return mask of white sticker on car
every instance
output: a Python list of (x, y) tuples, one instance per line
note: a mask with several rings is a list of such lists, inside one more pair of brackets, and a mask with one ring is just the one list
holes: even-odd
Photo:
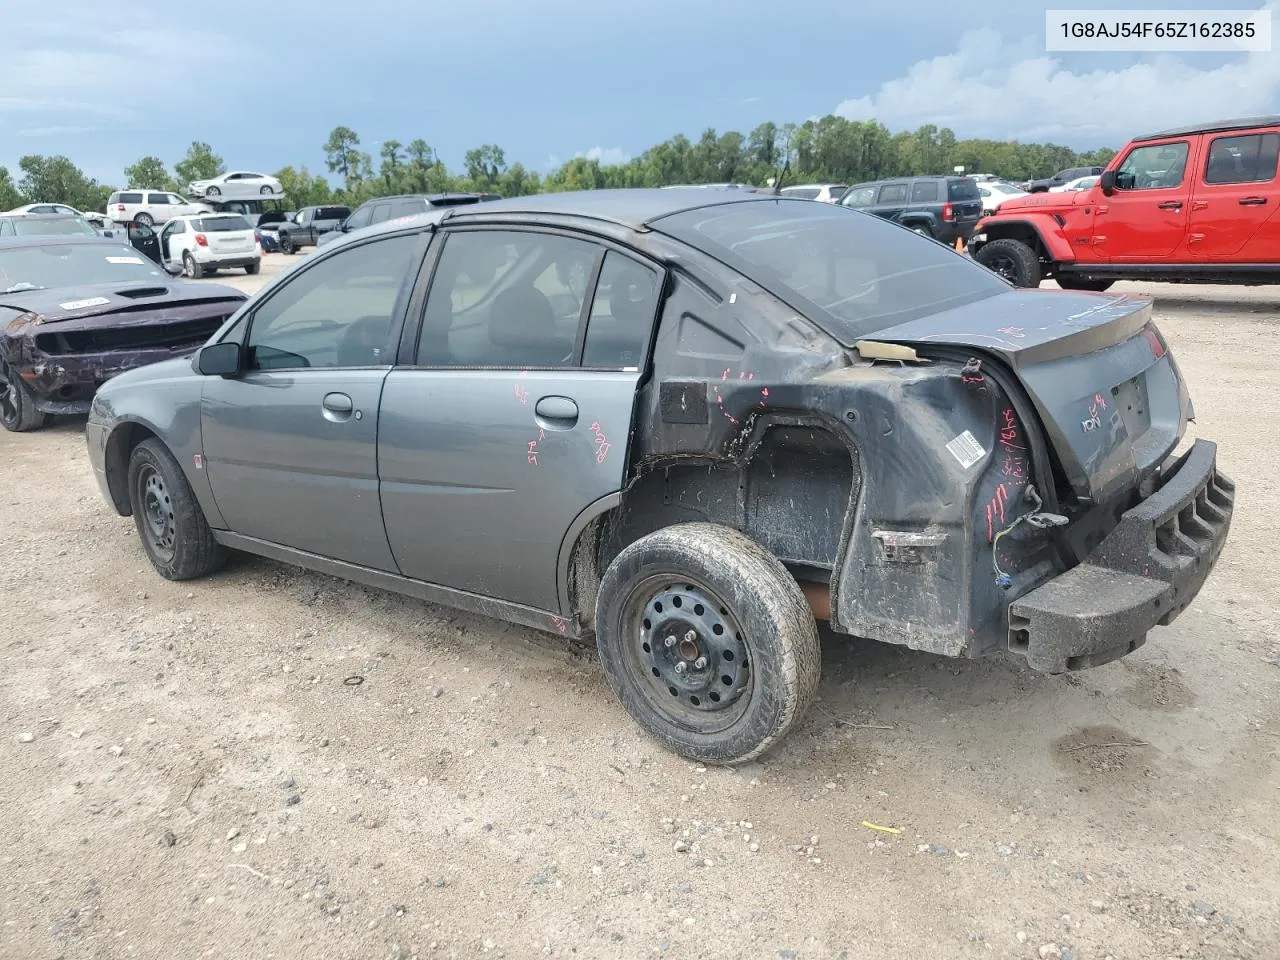
[(121, 256), (109, 256), (105, 258), (108, 263), (117, 264), (142, 264), (143, 260), (137, 257)]
[(59, 304), (60, 308), (67, 310), (74, 310), (96, 306), (109, 304), (111, 301), (107, 298), (97, 297), (79, 300), (64, 302)]
[(970, 431), (966, 430), (946, 444), (946, 448), (957, 460), (963, 468), (968, 469), (984, 457), (987, 453)]

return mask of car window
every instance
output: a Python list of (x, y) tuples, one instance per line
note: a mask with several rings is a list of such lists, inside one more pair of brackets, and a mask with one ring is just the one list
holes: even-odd
[(862, 207), (870, 205), (874, 202), (876, 187), (854, 187), (840, 200), (841, 204), (850, 207)]
[(170, 202), (169, 198), (167, 194), (158, 194), (152, 193), (147, 195), (147, 202), (152, 205), (168, 205)]
[(87, 221), (77, 218), (34, 218), (16, 220), (13, 227), (17, 236), (81, 235), (96, 236), (98, 232)]
[(870, 332), (1008, 292), (1008, 286), (995, 274), (942, 244), (921, 242), (913, 233), (877, 217), (858, 215), (828, 204), (781, 201), (788, 209), (780, 213), (777, 203), (739, 203), (682, 212), (651, 220), (652, 228), (675, 237), (740, 271), (849, 344)]
[(901, 202), (907, 200), (907, 185), (903, 183), (885, 185), (880, 188), (878, 202), (882, 203)]
[(373, 210), (372, 206), (366, 206), (359, 209), (351, 215), (347, 223), (348, 229), (352, 230), (364, 227), (370, 224)]
[(260, 370), (382, 365), (389, 362), (388, 343), (396, 303), (408, 272), (419, 239), (412, 234), (380, 239), (343, 250), (295, 276), (255, 311), (249, 329), (247, 367)]
[(196, 231), (208, 233), (217, 232), (224, 232), (247, 231), (253, 228), (244, 216), (227, 216), (209, 217), (192, 221), (193, 227)]
[(129, 204), (138, 204), (142, 203), (142, 193), (127, 192), (119, 194), (118, 203)]
[(811, 188), (807, 187), (798, 187), (794, 188), (786, 188), (779, 192), (783, 195), (796, 198), (807, 199), (814, 199), (820, 194), (820, 188), (815, 187)]
[(389, 218), (409, 216), (425, 212), (427, 208), (427, 204), (424, 199), (411, 198), (394, 202), (392, 206)]
[(828, 189), (829, 195), (837, 198), (847, 189), (847, 185), (841, 184), (836, 185), (831, 185)]
[(939, 200), (938, 189), (938, 183), (935, 181), (916, 181), (911, 186), (911, 202), (930, 202)]
[(321, 207), (314, 211), (314, 219), (343, 219), (350, 215), (349, 208), (338, 206), (336, 207)]
[(594, 294), (585, 337), (582, 365), (586, 367), (617, 369), (639, 368), (644, 360), (644, 350), (652, 326), (660, 288), (660, 277), (655, 271), (615, 251), (609, 251), (605, 257)]
[(1280, 133), (1260, 134), (1219, 138), (1212, 141), (1206, 166), (1205, 183), (1220, 184), (1272, 181), (1276, 176), (1277, 158), (1280, 153)]
[(186, 202), (183, 198), (175, 194), (167, 194), (170, 203), (176, 205), (181, 204), (185, 204)]
[(10, 221), (4, 220), (0, 220), (0, 237), (11, 236), (15, 235), (13, 227)]
[(376, 204), (372, 209), (370, 223), (375, 224), (383, 222), (390, 219), (392, 207), (391, 203)]
[(508, 231), (458, 232), (448, 236), (431, 282), (417, 353), (418, 365), (479, 367), (492, 366), (531, 367), (560, 367), (572, 364), (582, 305), (600, 248), (593, 243), (549, 234)]
[(1189, 150), (1187, 141), (1135, 147), (1116, 170), (1116, 188), (1120, 190), (1136, 190), (1177, 187), (1182, 183)]

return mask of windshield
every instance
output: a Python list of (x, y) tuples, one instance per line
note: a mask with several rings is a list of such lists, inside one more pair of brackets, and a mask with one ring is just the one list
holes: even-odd
[(25, 290), (67, 287), (104, 283), (134, 283), (168, 277), (158, 267), (131, 247), (103, 242), (88, 243), (53, 243), (0, 250), (0, 292), (13, 293)]
[(21, 218), (11, 221), (17, 236), (83, 235), (96, 236), (97, 232), (87, 221), (71, 218), (62, 219)]
[(210, 233), (215, 232), (248, 231), (252, 230), (250, 223), (243, 216), (225, 216), (227, 217), (204, 218), (193, 221), (193, 227), (198, 232)]
[(653, 226), (717, 258), (768, 289), (849, 345), (871, 332), (1007, 292), (1007, 284), (990, 271), (937, 242), (876, 217), (834, 205), (773, 199), (689, 210), (654, 220)]

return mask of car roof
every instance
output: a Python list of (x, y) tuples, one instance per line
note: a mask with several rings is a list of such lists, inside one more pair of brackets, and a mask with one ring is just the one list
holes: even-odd
[(1280, 126), (1280, 115), (1267, 115), (1261, 116), (1240, 118), (1200, 124), (1171, 129), (1132, 138), (1136, 142), (1177, 136), (1187, 136), (1204, 133), (1210, 133), (1261, 127), (1269, 127)]
[(532, 215), (544, 214), (600, 220), (640, 230), (653, 221), (682, 211), (733, 203), (787, 200), (791, 202), (805, 202), (786, 197), (776, 197), (772, 194), (727, 189), (711, 190), (699, 187), (679, 188), (648, 188), (610, 189), (539, 194), (493, 201), (482, 204), (451, 207), (450, 218), (490, 217), (496, 214), (509, 213)]
[(93, 236), (87, 234), (79, 235), (56, 234), (58, 235), (44, 235), (0, 238), (0, 250), (34, 246), (89, 244), (111, 245), (115, 247), (128, 246), (124, 241), (99, 235)]
[(12, 213), (0, 214), (0, 219), (16, 219), (41, 221), (50, 220), (80, 220), (84, 218), (74, 214), (56, 213), (41, 213), (24, 212), (20, 213)]

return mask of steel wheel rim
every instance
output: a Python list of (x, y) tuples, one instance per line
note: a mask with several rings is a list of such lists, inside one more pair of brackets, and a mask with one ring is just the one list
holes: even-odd
[(147, 465), (139, 471), (136, 482), (137, 499), (141, 511), (140, 516), (143, 532), (154, 552), (164, 561), (172, 560), (176, 546), (176, 523), (172, 502), (163, 475), (154, 467)]
[(11, 382), (9, 368), (5, 364), (0, 364), (0, 420), (7, 424), (16, 423), (19, 415), (17, 404), (17, 393), (15, 385)]
[(706, 736), (721, 733), (738, 723), (747, 710), (754, 681), (748, 638), (729, 606), (716, 593), (695, 579), (670, 575), (649, 577), (632, 589), (623, 604), (624, 662), (645, 702), (662, 720), (687, 731)]

